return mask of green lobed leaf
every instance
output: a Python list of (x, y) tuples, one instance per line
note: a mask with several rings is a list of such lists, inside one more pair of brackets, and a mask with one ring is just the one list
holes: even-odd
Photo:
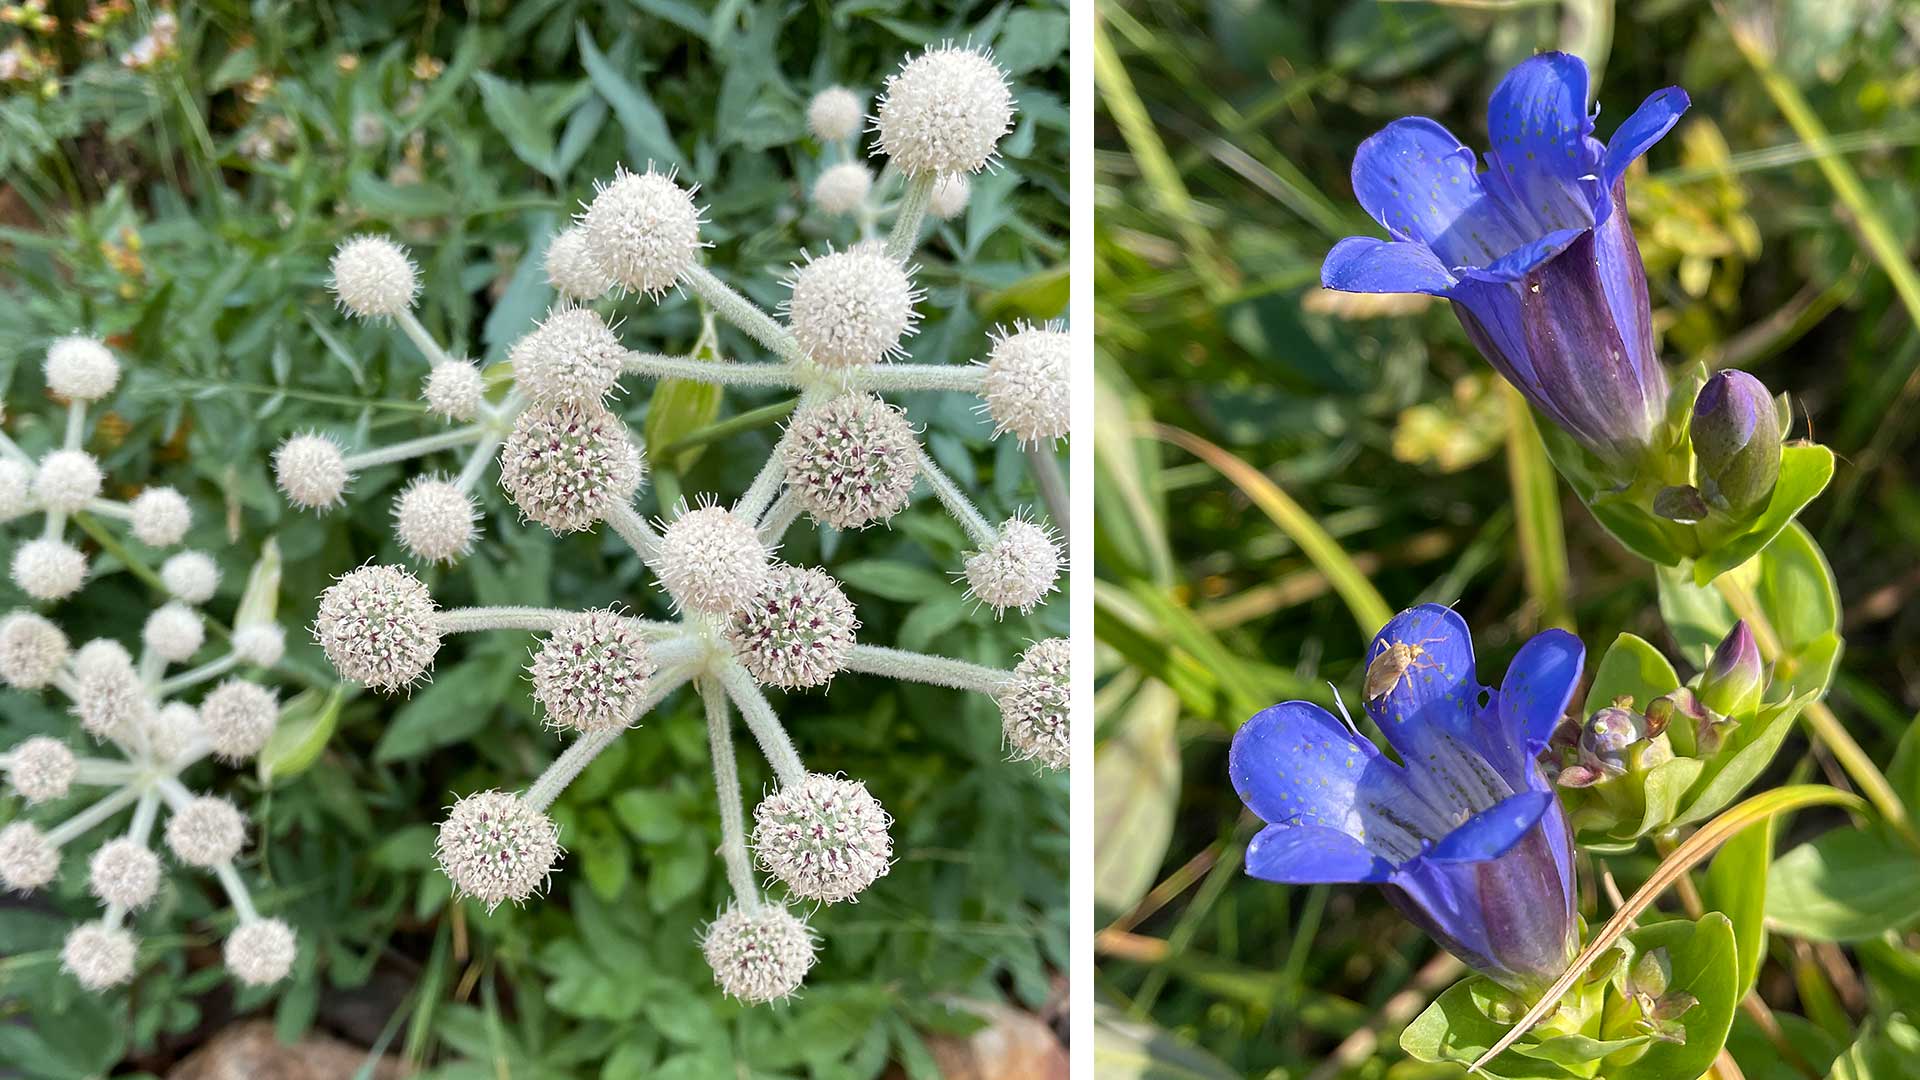
[(1766, 508), (1745, 532), (1717, 546), (1693, 562), (1692, 573), (1696, 584), (1707, 585), (1717, 576), (1745, 563), (1770, 545), (1794, 520), (1800, 511), (1823, 491), (1833, 475), (1835, 458), (1832, 451), (1821, 445), (1791, 445), (1783, 448), (1779, 476), (1773, 495)]
[(1741, 995), (1735, 933), (1726, 915), (1711, 911), (1696, 922), (1677, 920), (1646, 926), (1627, 935), (1638, 953), (1665, 948), (1672, 970), (1667, 992), (1692, 994), (1698, 1002), (1677, 1019), (1686, 1034), (1683, 1045), (1655, 1040), (1637, 1060), (1605, 1070), (1608, 1080), (1695, 1080), (1705, 1074), (1725, 1043)]
[(1920, 857), (1883, 829), (1836, 828), (1789, 851), (1775, 861), (1767, 881), (1766, 916), (1781, 932), (1814, 941), (1852, 942), (1865, 940), (1920, 919)]

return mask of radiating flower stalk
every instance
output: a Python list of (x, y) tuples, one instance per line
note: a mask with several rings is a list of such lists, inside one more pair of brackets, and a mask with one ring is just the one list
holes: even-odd
[[(980, 363), (913, 364), (907, 351), (921, 297), (910, 260), (929, 214), (952, 217), (965, 203), (966, 175), (990, 165), (1014, 110), (1004, 73), (981, 51), (940, 46), (904, 63), (879, 100), (872, 127), (889, 164), (881, 184), (854, 158), (863, 104), (854, 92), (834, 86), (810, 103), (809, 128), (837, 160), (813, 185), (815, 207), (858, 220), (860, 241), (803, 257), (786, 282), (791, 296), (778, 313), (763, 311), (702, 264), (702, 209), (672, 173), (617, 171), (548, 247), (544, 268), (564, 301), (510, 350), (512, 385), (494, 402), (474, 365), (448, 357), (412, 314), (418, 279), (404, 251), (380, 237), (355, 237), (333, 259), (334, 294), (352, 316), (394, 319), (433, 365), (424, 391), (431, 410), (466, 427), (352, 455), (321, 434), (296, 437), (275, 453), (279, 486), (294, 503), (321, 511), (339, 503), (358, 470), (456, 448), (468, 455), (455, 478), (417, 478), (395, 502), (396, 533), (419, 560), (452, 561), (471, 548), (478, 514), (472, 491), (497, 452), (502, 487), (524, 517), (562, 535), (606, 525), (668, 594), (675, 618), (651, 621), (611, 607), (584, 611), (507, 607), (439, 609), (424, 583), (402, 567), (368, 565), (342, 576), (322, 597), (314, 633), (343, 677), (383, 691), (403, 691), (428, 674), (445, 636), (493, 630), (544, 634), (528, 672), (547, 725), (576, 739), (522, 794), (492, 791), (460, 797), (440, 831), (436, 855), (460, 893), (492, 906), (525, 900), (541, 889), (562, 851), (548, 807), (594, 757), (682, 686), (704, 701), (732, 903), (708, 928), (700, 945), (723, 992), (753, 1004), (784, 998), (799, 987), (816, 951), (803, 917), (761, 891), (754, 866), (777, 878), (793, 901), (851, 901), (891, 866), (890, 816), (860, 782), (807, 769), (763, 690), (805, 691), (849, 671), (982, 693), (997, 701), (1012, 757), (1064, 769), (1068, 756), (1068, 651), (1062, 639), (1033, 643), (1009, 671), (858, 641), (855, 609), (828, 571), (778, 561), (780, 541), (805, 518), (820, 526), (853, 530), (888, 521), (924, 487), (974, 544), (957, 573), (980, 606), (1029, 612), (1054, 590), (1062, 555), (1052, 531), (1029, 512), (993, 523), (925, 450), (905, 412), (886, 397), (911, 390), (977, 394), (998, 435), (1048, 449), (1068, 432), (1068, 336), (1062, 328), (1019, 325), (997, 331)], [(781, 440), (745, 491), (730, 501), (707, 494), (649, 519), (633, 506), (647, 470), (639, 445), (606, 402), (624, 376), (791, 389), (799, 399)], [(677, 288), (698, 298), (708, 327), (688, 356), (632, 352), (591, 306), (608, 294), (656, 299)], [(732, 738), (736, 712), (771, 768), (777, 785), (745, 822)], [(737, 327), (772, 357), (762, 363), (712, 359), (714, 319)]]

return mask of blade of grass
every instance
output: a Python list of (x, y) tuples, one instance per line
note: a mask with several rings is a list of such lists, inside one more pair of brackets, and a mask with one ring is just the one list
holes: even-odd
[(1508, 474), (1517, 517), (1516, 537), (1521, 555), (1528, 594), (1537, 606), (1541, 625), (1577, 633), (1569, 601), (1569, 572), (1556, 477), (1525, 399), (1507, 383), (1501, 383), (1508, 404), (1509, 426), (1507, 437)]

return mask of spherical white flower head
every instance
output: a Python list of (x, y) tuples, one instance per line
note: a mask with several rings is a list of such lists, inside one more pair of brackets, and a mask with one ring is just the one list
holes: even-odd
[(82, 509), (100, 494), (104, 478), (98, 463), (91, 455), (79, 450), (60, 450), (48, 454), (41, 462), (34, 476), (33, 493), (41, 505), (52, 510), (70, 512)]
[(525, 517), (561, 534), (592, 528), (615, 506), (629, 503), (644, 477), (645, 463), (638, 446), (621, 420), (596, 402), (566, 402), (522, 411), (500, 453), (501, 485)]
[(796, 897), (833, 903), (852, 899), (887, 872), (891, 864), (890, 816), (862, 782), (812, 772), (798, 785), (784, 787), (761, 802), (754, 812), (753, 845), (760, 865), (783, 882)]
[(458, 799), (438, 834), (435, 857), (454, 885), (456, 895), (468, 895), (486, 904), (490, 913), (501, 901), (525, 901), (544, 885), (560, 853), (557, 825), (513, 794), (490, 790)]
[(243, 662), (263, 667), (273, 667), (283, 658), (285, 650), (285, 631), (275, 623), (256, 622), (235, 627), (232, 641), (232, 650)]
[(109, 739), (143, 724), (149, 714), (151, 703), (130, 656), (124, 647), (110, 640), (98, 639), (88, 643), (75, 653), (72, 664), (75, 686), (75, 712), (84, 730), (97, 739)]
[(294, 933), (286, 923), (278, 919), (256, 919), (238, 926), (224, 943), (223, 956), (226, 967), (243, 984), (258, 987), (272, 985), (287, 976), (297, 956), (297, 945)]
[(45, 359), (44, 370), (47, 386), (56, 396), (74, 401), (93, 402), (107, 396), (116, 386), (120, 372), (119, 362), (102, 342), (89, 337), (76, 335), (59, 338), (51, 344)]
[(26, 822), (14, 822), (0, 829), (0, 883), (12, 890), (24, 893), (32, 892), (51, 882), (59, 868), (59, 852), (36, 825)]
[(818, 522), (842, 529), (857, 528), (889, 519), (907, 506), (918, 475), (916, 434), (903, 411), (870, 394), (852, 392), (803, 409), (795, 415), (779, 445), (788, 487), (802, 508)]
[(340, 305), (346, 310), (361, 318), (381, 318), (395, 316), (411, 308), (419, 288), (416, 269), (404, 250), (387, 238), (373, 235), (359, 235), (344, 241), (331, 259), (332, 276), (331, 287)]
[(910, 176), (980, 171), (995, 157), (998, 140), (1012, 128), (1013, 100), (1005, 73), (985, 52), (943, 45), (906, 61), (899, 72), (889, 77), (878, 107), (874, 128), (879, 134), (876, 152), (886, 154), (897, 168)]
[(1069, 432), (1071, 406), (1069, 334), (1059, 329), (1024, 326), (998, 337), (987, 361), (983, 393), (985, 407), (995, 423), (995, 435), (1012, 432), (1023, 447), (1056, 440)]
[(786, 998), (799, 988), (815, 959), (815, 942), (805, 922), (784, 907), (755, 902), (751, 908), (735, 901), (706, 929), (700, 947), (723, 993), (749, 1004), (762, 1004)]
[(656, 299), (694, 268), (702, 243), (699, 237), (701, 218), (692, 191), (680, 187), (671, 177), (650, 170), (639, 175), (620, 167), (611, 182), (597, 186), (597, 195), (578, 219), (590, 255), (604, 278), (621, 288), (643, 292)]
[(825, 169), (816, 180), (811, 192), (811, 200), (817, 209), (831, 215), (851, 215), (867, 198), (872, 188), (873, 174), (867, 167), (857, 162), (844, 162)]
[(141, 493), (130, 505), (132, 530), (135, 537), (143, 543), (153, 547), (167, 547), (179, 543), (184, 537), (191, 523), (191, 511), (187, 500), (176, 490), (170, 487), (152, 487)]
[(104, 844), (95, 851), (89, 861), (89, 891), (103, 903), (137, 911), (150, 901), (157, 891), (161, 874), (159, 856), (131, 837), (119, 837)]
[(583, 227), (577, 225), (560, 232), (549, 244), (544, 262), (549, 282), (563, 297), (580, 302), (596, 299), (606, 294), (613, 282), (591, 250), (591, 243)]
[(215, 754), (224, 760), (235, 762), (253, 757), (267, 744), (277, 723), (280, 708), (276, 695), (265, 687), (240, 679), (228, 679), (206, 694), (199, 707), (199, 723), (212, 745)]
[(430, 412), (454, 421), (471, 421), (478, 413), (486, 391), (484, 377), (476, 365), (466, 360), (446, 360), (433, 365), (424, 387), (423, 395)]
[(12, 520), (31, 511), (34, 507), (31, 501), (32, 471), (30, 467), (12, 459), (0, 460), (0, 522)]
[(964, 566), (970, 594), (993, 609), (997, 618), (1011, 607), (1027, 614), (1054, 589), (1062, 561), (1062, 554), (1051, 531), (1031, 521), (1015, 518), (1003, 523), (994, 541), (965, 560)]
[(175, 701), (164, 704), (146, 725), (146, 740), (150, 756), (155, 760), (164, 763), (171, 762), (195, 742), (202, 730), (197, 710), (187, 703)]
[(322, 595), (313, 632), (330, 662), (343, 677), (386, 692), (410, 686), (430, 670), (441, 640), (435, 621), (437, 607), (425, 584), (401, 567), (367, 565), (340, 577)]
[(832, 576), (821, 570), (776, 563), (761, 591), (750, 601), (735, 609), (729, 618), (726, 634), (738, 660), (758, 682), (791, 690), (824, 685), (843, 668), (854, 647), (857, 622), (854, 608)]
[(66, 937), (61, 954), (62, 968), (73, 975), (85, 989), (100, 992), (130, 981), (133, 976), (138, 944), (131, 933), (123, 928), (100, 922), (89, 922), (75, 927)]
[(76, 770), (76, 761), (72, 752), (62, 741), (46, 736), (35, 736), (20, 742), (11, 751), (7, 774), (10, 785), (29, 804), (38, 804), (66, 795)]
[(791, 330), (808, 357), (823, 367), (838, 369), (875, 364), (901, 353), (901, 339), (914, 331), (918, 316), (915, 305), (921, 297), (904, 266), (887, 255), (878, 244), (869, 243), (809, 260), (797, 268), (788, 283), (792, 294), (784, 305)]
[(832, 86), (816, 94), (809, 103), (807, 117), (809, 129), (818, 140), (829, 143), (850, 139), (858, 135), (864, 116), (864, 99), (852, 90), (841, 86)]
[(663, 530), (658, 559), (660, 580), (679, 608), (712, 616), (722, 616), (751, 600), (764, 587), (770, 576), (771, 552), (759, 538), (753, 523), (720, 506), (710, 505), (684, 511)]
[(1003, 719), (1003, 732), (1016, 760), (1036, 760), (1047, 768), (1064, 769), (1070, 761), (1069, 667), (1071, 650), (1066, 639), (1052, 638), (1030, 645), (996, 697)]
[(548, 636), (536, 653), (529, 668), (535, 695), (545, 709), (548, 724), (588, 732), (624, 728), (632, 722), (640, 699), (656, 669), (638, 621), (607, 609), (579, 612)]
[(204, 604), (214, 596), (220, 580), (220, 569), (210, 556), (198, 551), (185, 551), (171, 556), (161, 566), (161, 583), (172, 597), (188, 605)]
[(545, 321), (515, 343), (509, 353), (517, 387), (539, 406), (579, 401), (601, 402), (620, 376), (627, 351), (618, 338), (594, 310), (582, 307), (565, 306), (552, 310)]
[(958, 217), (967, 207), (970, 195), (970, 182), (965, 174), (942, 175), (935, 183), (931, 193), (929, 210), (938, 220), (948, 221)]
[(342, 495), (351, 477), (340, 446), (329, 437), (315, 433), (293, 436), (277, 448), (273, 456), (276, 484), (289, 501), (300, 507), (324, 511), (342, 502)]
[(395, 499), (393, 507), (396, 534), (403, 547), (416, 558), (430, 562), (451, 563), (469, 553), (477, 533), (477, 508), (472, 499), (454, 484), (441, 476), (418, 476)]
[(205, 632), (202, 618), (198, 612), (178, 601), (172, 601), (156, 609), (147, 619), (142, 632), (143, 643), (160, 658), (170, 663), (182, 662), (193, 656), (204, 643)]
[(69, 643), (65, 634), (52, 622), (32, 612), (16, 611), (0, 620), (0, 679), (15, 689), (33, 691), (47, 686), (65, 665), (69, 652)]
[(165, 832), (166, 845), (182, 863), (199, 868), (212, 868), (231, 861), (239, 853), (245, 842), (246, 832), (245, 821), (236, 807), (228, 799), (212, 796), (197, 796), (170, 816)]

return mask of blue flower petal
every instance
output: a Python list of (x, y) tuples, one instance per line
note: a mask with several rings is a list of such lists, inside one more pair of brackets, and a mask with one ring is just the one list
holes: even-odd
[(1424, 244), (1412, 242), (1390, 242), (1368, 237), (1350, 237), (1339, 242), (1325, 258), (1320, 281), (1326, 289), (1358, 293), (1423, 293), (1431, 295), (1445, 295), (1458, 281)]
[(1654, 92), (1639, 107), (1614, 133), (1606, 149), (1603, 171), (1605, 183), (1610, 188), (1624, 173), (1631, 162), (1643, 154), (1670, 131), (1690, 106), (1689, 96), (1678, 85)]
[(1554, 231), (1518, 247), (1485, 268), (1464, 268), (1461, 276), (1481, 281), (1506, 283), (1520, 280), (1535, 269), (1560, 253), (1586, 232), (1585, 228), (1571, 228)]
[(1587, 107), (1588, 71), (1582, 59), (1566, 53), (1549, 52), (1525, 60), (1509, 73), (1489, 99), (1488, 126), (1493, 145), (1488, 157), (1492, 178), (1487, 187), (1500, 193), (1511, 216), (1531, 239), (1557, 230), (1588, 228), (1594, 223), (1595, 199), (1604, 197), (1605, 187), (1598, 180), (1601, 146), (1589, 138), (1594, 123)]
[(1424, 116), (1398, 119), (1360, 144), (1353, 164), (1352, 182), (1357, 201), (1397, 240), (1427, 245), (1444, 265), (1451, 267), (1488, 265), (1525, 240), (1499, 202), (1483, 188), (1473, 154), (1442, 126)]
[(1266, 880), (1291, 884), (1384, 882), (1392, 875), (1392, 866), (1372, 853), (1359, 841), (1340, 830), (1317, 826), (1270, 825), (1255, 836), (1245, 852), (1245, 869), (1252, 876)]
[(1649, 408), (1664, 412), (1668, 388), (1665, 370), (1655, 349), (1644, 266), (1625, 206), (1624, 179), (1613, 180), (1608, 203), (1618, 210), (1603, 218), (1594, 230), (1593, 255), (1595, 272), (1629, 360), (1639, 382), (1645, 387), (1644, 400)]
[(1425, 857), (1437, 863), (1477, 863), (1496, 859), (1506, 854), (1537, 825), (1553, 803), (1555, 797), (1552, 792), (1528, 790), (1508, 797), (1476, 815), (1443, 837)]
[(1371, 742), (1355, 734), (1317, 704), (1291, 700), (1260, 711), (1234, 734), (1229, 759), (1229, 777), (1244, 803), (1270, 825), (1318, 825), (1339, 830), (1357, 838), (1364, 834), (1356, 809), (1357, 793), (1370, 765), (1377, 760), (1389, 766)]
[(1527, 761), (1535, 757), (1547, 743), (1571, 701), (1581, 679), (1585, 655), (1584, 645), (1576, 636), (1563, 630), (1551, 629), (1534, 636), (1517, 652), (1507, 671), (1499, 692), (1499, 714), (1506, 732)]
[[(1465, 741), (1473, 739), (1472, 718), (1477, 711), (1478, 684), (1470, 632), (1460, 614), (1443, 605), (1426, 604), (1399, 613), (1380, 631), (1367, 652), (1369, 683), (1391, 676), (1391, 681), (1365, 687), (1365, 707), (1403, 759), (1413, 765), (1431, 749), (1425, 742), (1428, 729), (1438, 729)], [(1405, 646), (1399, 654), (1407, 660), (1395, 671), (1392, 659), (1379, 659), (1393, 646)]]

